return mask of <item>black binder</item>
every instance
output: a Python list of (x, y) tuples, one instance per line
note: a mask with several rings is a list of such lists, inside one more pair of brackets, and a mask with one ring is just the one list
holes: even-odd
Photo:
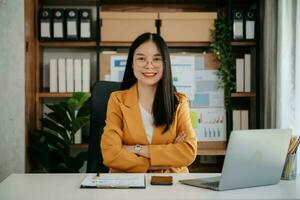
[(92, 33), (91, 28), (92, 24), (91, 11), (90, 9), (81, 9), (79, 13), (80, 17), (80, 39), (83, 40), (91, 40), (92, 38)]
[(52, 14), (51, 9), (43, 8), (41, 8), (39, 12), (39, 36), (40, 40), (50, 40), (52, 37), (52, 25), (51, 27), (52, 21), (51, 23)]
[(233, 39), (236, 40), (243, 40), (244, 38), (244, 15), (242, 10), (234, 10), (233, 13)]
[(53, 32), (53, 39), (56, 40), (63, 40), (65, 38), (64, 25), (64, 9), (52, 9), (52, 18), (53, 24), (52, 22)]
[(252, 9), (245, 11), (245, 39), (248, 40), (254, 40), (255, 38), (255, 10), (250, 10)]
[(76, 9), (66, 9), (65, 12), (65, 27), (66, 39), (71, 40), (78, 40), (79, 36), (79, 25), (78, 14), (78, 10)]

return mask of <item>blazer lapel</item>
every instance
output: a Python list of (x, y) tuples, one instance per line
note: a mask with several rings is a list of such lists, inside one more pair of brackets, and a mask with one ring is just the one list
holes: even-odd
[(121, 107), (122, 111), (123, 111), (124, 119), (130, 134), (134, 140), (135, 145), (136, 144), (149, 144), (147, 138), (144, 127), (143, 122), (141, 118), (141, 115), (139, 107), (138, 97), (137, 84), (135, 84), (130, 88), (126, 94), (126, 97), (124, 102), (124, 106)]

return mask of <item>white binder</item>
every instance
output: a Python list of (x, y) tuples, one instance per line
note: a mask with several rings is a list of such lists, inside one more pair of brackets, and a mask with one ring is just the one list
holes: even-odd
[(50, 92), (58, 92), (58, 75), (57, 70), (58, 72), (57, 67), (57, 59), (50, 59), (50, 66), (49, 64), (50, 72)]
[(67, 59), (66, 60), (66, 64), (67, 70), (66, 74), (67, 80), (67, 92), (74, 92), (74, 64), (73, 59), (69, 59), (71, 58)]
[(66, 63), (65, 58), (62, 58), (58, 59), (58, 81), (59, 79), (58, 84), (59, 82), (58, 87), (59, 85), (58, 90), (61, 94), (62, 93), (66, 92)]
[(82, 90), (82, 66), (81, 59), (75, 59), (74, 62), (74, 80), (75, 92), (81, 92)]
[(83, 78), (82, 91), (85, 92), (89, 92), (90, 90), (90, 59), (83, 59), (82, 62), (82, 80)]
[(245, 63), (244, 67), (245, 81), (245, 92), (251, 92), (251, 54), (245, 54), (244, 57), (245, 60), (244, 65)]
[(244, 92), (244, 59), (238, 58), (236, 60), (236, 92)]

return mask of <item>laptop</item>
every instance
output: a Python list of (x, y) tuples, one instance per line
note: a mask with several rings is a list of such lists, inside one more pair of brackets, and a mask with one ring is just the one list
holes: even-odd
[(178, 181), (183, 184), (220, 191), (234, 189), (251, 187), (276, 184), (280, 181), (281, 176), (289, 146), (292, 131), (289, 129), (261, 129), (259, 130), (244, 130), (232, 131), (230, 137), (224, 162), (221, 176), (216, 177), (182, 180)]

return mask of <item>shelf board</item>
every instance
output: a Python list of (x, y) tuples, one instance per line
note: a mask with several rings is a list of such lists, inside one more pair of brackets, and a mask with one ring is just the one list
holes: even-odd
[(100, 42), (100, 47), (128, 47), (128, 49), (131, 45), (131, 42)]
[(231, 44), (233, 46), (256, 46), (256, 42), (254, 41), (232, 41)]
[(64, 98), (71, 97), (73, 93), (54, 93), (46, 92), (42, 92), (37, 94), (39, 98)]
[(62, 42), (58, 41), (52, 42), (48, 41), (50, 42), (39, 42), (39, 45), (42, 47), (96, 47), (96, 42), (94, 41), (60, 41)]
[(252, 92), (237, 92), (235, 93), (231, 93), (231, 97), (255, 97), (256, 95), (256, 93)]
[(225, 155), (226, 153), (226, 143), (225, 141), (217, 142), (219, 141), (199, 142), (198, 140), (197, 144), (198, 148), (197, 151), (197, 155)]
[(41, 4), (44, 5), (73, 5), (71, 6), (75, 5), (79, 5), (94, 6), (96, 5), (96, 1), (98, 0), (40, 0)]
[[(209, 47), (211, 43), (209, 42), (167, 42), (167, 46), (170, 47)], [(131, 45), (131, 42), (100, 42), (100, 47), (128, 47), (128, 49)]]
[(167, 42), (167, 45), (170, 47), (209, 47), (211, 43), (209, 42)]
[(71, 149), (78, 150), (88, 150), (88, 144), (84, 143), (80, 144), (73, 144), (71, 145)]
[(226, 150), (224, 149), (208, 149), (206, 150), (202, 149), (198, 149), (197, 151), (197, 155), (224, 155), (226, 154)]

